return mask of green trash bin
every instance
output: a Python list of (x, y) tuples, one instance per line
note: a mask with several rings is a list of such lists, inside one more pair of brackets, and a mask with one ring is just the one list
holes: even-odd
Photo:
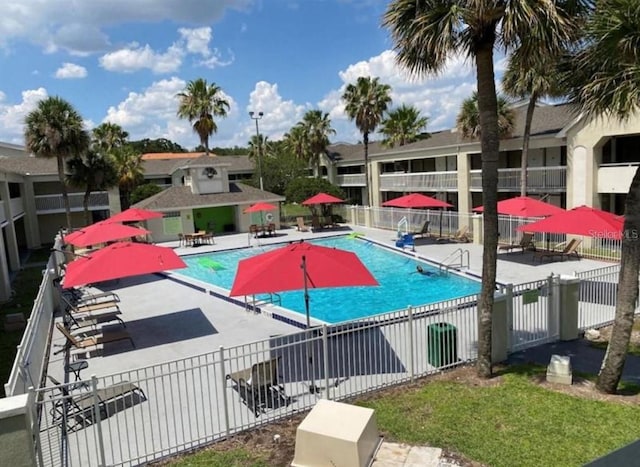
[(457, 328), (449, 323), (441, 322), (428, 325), (428, 360), (429, 364), (435, 367), (440, 367), (456, 363), (458, 361), (457, 354)]

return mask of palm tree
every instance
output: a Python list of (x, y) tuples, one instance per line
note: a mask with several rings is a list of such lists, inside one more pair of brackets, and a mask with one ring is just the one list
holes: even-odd
[(423, 133), (422, 131), (427, 125), (429, 120), (428, 117), (421, 117), (419, 110), (413, 106), (407, 106), (403, 103), (400, 107), (389, 112), (386, 117), (381, 122), (381, 127), (380, 131), (385, 137), (382, 143), (387, 147), (402, 146), (421, 139), (425, 139), (430, 137), (430, 133)]
[[(640, 61), (640, 3), (636, 0), (600, 0), (586, 27), (586, 45), (574, 55), (570, 69), (566, 76), (573, 101), (585, 115), (593, 117), (604, 115), (624, 120), (640, 109), (640, 74), (638, 65)], [(599, 390), (606, 393), (615, 393), (621, 378), (634, 321), (634, 314), (639, 293), (638, 278), (640, 271), (640, 188), (640, 171), (636, 171), (625, 202), (625, 216), (622, 241), (621, 261), (615, 317), (610, 339), (596, 384)]]
[(564, 94), (559, 87), (560, 76), (557, 70), (559, 57), (555, 57), (545, 54), (524, 56), (517, 50), (510, 58), (502, 83), (505, 93), (512, 97), (522, 99), (528, 97), (528, 102), (523, 133), (523, 137), (521, 161), (521, 196), (527, 196), (527, 175), (529, 144), (533, 117), (536, 105), (539, 99), (546, 97), (560, 97)]
[(126, 143), (129, 136), (128, 132), (124, 131), (120, 125), (108, 122), (105, 122), (96, 127), (92, 131), (92, 146), (97, 150), (108, 153), (115, 148), (120, 147)]
[(142, 155), (133, 150), (130, 146), (127, 145), (114, 149), (111, 154), (117, 177), (120, 190), (121, 207), (126, 210), (130, 205), (130, 195), (132, 190), (143, 180)]
[(209, 137), (217, 132), (217, 125), (213, 117), (226, 117), (228, 111), (230, 107), (228, 101), (223, 97), (221, 88), (214, 83), (208, 84), (205, 79), (200, 78), (189, 82), (184, 90), (176, 96), (180, 99), (177, 114), (179, 118), (186, 119), (193, 124), (193, 130), (199, 135), (201, 144), (204, 146), (206, 155), (209, 155)]
[(376, 128), (381, 121), (384, 113), (392, 101), (390, 94), (392, 88), (388, 85), (379, 83), (379, 78), (364, 77), (360, 76), (355, 84), (348, 84), (342, 97), (346, 103), (345, 110), (349, 118), (355, 122), (363, 137), (365, 172), (366, 189), (367, 193), (366, 198), (369, 206), (373, 205), (370, 190), (371, 184), (369, 166), (368, 148), (369, 142), (369, 135), (374, 132)]
[(91, 224), (91, 217), (89, 209), (89, 204), (90, 196), (93, 191), (103, 191), (117, 185), (118, 181), (115, 168), (111, 159), (93, 150), (89, 150), (84, 156), (75, 156), (67, 161), (68, 174), (66, 179), (68, 184), (75, 187), (85, 189), (83, 200), (83, 205), (85, 217), (85, 225)]
[(297, 123), (284, 137), (285, 145), (286, 149), (295, 155), (300, 160), (307, 162), (309, 161), (309, 154), (310, 152), (305, 129), (301, 123)]
[(329, 136), (335, 134), (335, 130), (331, 127), (331, 121), (328, 113), (324, 113), (319, 110), (310, 110), (303, 116), (303, 120), (300, 123), (304, 129), (305, 134), (310, 156), (309, 163), (315, 166), (317, 176), (320, 177), (321, 173), (321, 155), (326, 153), (327, 147), (330, 143)]
[(55, 157), (57, 161), (58, 176), (61, 184), (61, 190), (66, 214), (67, 228), (72, 229), (71, 213), (65, 176), (65, 160), (69, 157), (83, 154), (89, 147), (89, 135), (83, 128), (82, 118), (70, 103), (57, 96), (39, 101), (36, 108), (25, 117), (25, 146), (37, 157), (51, 158)]
[(264, 156), (268, 154), (269, 150), (269, 144), (268, 137), (261, 134), (257, 135), (252, 135), (248, 143), (249, 153), (249, 159), (257, 159), (260, 155)]
[(494, 70), (494, 47), (499, 46), (508, 52), (519, 45), (526, 54), (533, 44), (525, 38), (533, 34), (540, 36), (535, 48), (556, 55), (574, 34), (574, 6), (591, 0), (560, 0), (553, 2), (538, 0), (515, 2), (507, 0), (391, 0), (384, 15), (383, 24), (389, 28), (398, 53), (397, 61), (415, 75), (435, 74), (443, 70), (449, 57), (457, 54), (469, 56), (475, 62), (478, 96), (479, 120), (481, 144), (484, 228), (483, 233), (484, 243), (481, 292), (478, 307), (478, 374), (482, 377), (492, 377), (491, 349), (492, 313), (495, 289), (498, 234), (497, 199), (499, 140), (498, 104)]
[[(456, 120), (456, 127), (465, 138), (471, 138), (475, 139), (481, 137), (480, 115), (478, 105), (478, 96), (477, 92), (473, 92), (472, 96), (464, 100)], [(513, 131), (515, 115), (507, 100), (504, 96), (498, 95), (497, 97), (499, 137), (501, 139), (509, 137)]]

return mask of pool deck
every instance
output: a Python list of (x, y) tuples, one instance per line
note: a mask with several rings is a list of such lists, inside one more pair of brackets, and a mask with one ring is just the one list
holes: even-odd
[[(199, 354), (216, 349), (255, 341), (279, 334), (298, 331), (294, 326), (247, 311), (236, 305), (157, 275), (147, 275), (107, 282), (100, 285), (99, 290), (116, 292), (121, 300), (122, 317), (136, 343), (136, 349), (131, 349), (128, 342), (109, 344), (106, 355), (90, 358), (90, 368), (82, 373), (83, 378), (93, 374), (100, 376)], [(278, 231), (277, 236), (257, 239), (241, 234), (216, 237), (215, 244), (196, 247), (177, 247), (177, 241), (161, 244), (173, 248), (180, 256), (250, 246), (254, 248), (264, 245), (311, 239), (350, 233), (354, 230), (379, 243), (395, 248), (395, 232), (359, 227), (353, 229), (346, 227), (342, 229), (317, 233), (301, 232), (291, 229)], [(545, 278), (552, 274), (571, 275), (575, 272), (596, 269), (613, 263), (585, 259), (577, 260), (534, 262), (531, 252), (498, 254), (497, 277), (499, 283), (521, 283)], [(405, 248), (405, 253), (441, 262), (459, 248), (469, 252), (470, 266), (466, 271), (480, 278), (482, 263), (482, 246), (469, 243), (437, 243), (430, 239), (417, 239), (415, 253)], [(49, 373), (59, 380), (63, 380), (62, 354), (50, 356)], [(54, 329), (52, 351), (58, 350), (65, 339)]]
[[(82, 371), (82, 379), (88, 379), (93, 375), (102, 377), (216, 351), (222, 347), (226, 349), (300, 331), (292, 325), (271, 318), (264, 314), (256, 314), (239, 306), (161, 275), (146, 275), (102, 283), (98, 290), (116, 292), (121, 300), (122, 318), (136, 345), (135, 350), (127, 340), (108, 344), (96, 355), (88, 359), (88, 368)], [(175, 249), (179, 256), (246, 247), (258, 248), (264, 245), (311, 239), (357, 232), (376, 242), (395, 249), (395, 232), (346, 226), (339, 229), (316, 233), (285, 229), (278, 231), (276, 236), (258, 239), (243, 234), (215, 237), (215, 244), (195, 247), (179, 247), (176, 241), (162, 244)], [(515, 253), (498, 255), (497, 276), (500, 283), (522, 283), (545, 278), (552, 274), (571, 275), (575, 272), (595, 269), (612, 264), (587, 259), (533, 263), (532, 253)], [(432, 239), (418, 239), (414, 253), (405, 249), (405, 253), (440, 263), (459, 249), (469, 252), (470, 266), (466, 272), (477, 276), (481, 276), (482, 246), (468, 243), (438, 243)], [(59, 381), (65, 381), (63, 352), (54, 355), (66, 341), (59, 331), (54, 329), (52, 339), (53, 344), (47, 373)], [(146, 413), (166, 397), (163, 387), (154, 387), (149, 380), (144, 384), (150, 404), (139, 404), (136, 409)], [(287, 389), (287, 394), (297, 394), (297, 404), (302, 409), (323, 395), (310, 394), (301, 382)], [(207, 388), (193, 387), (187, 389), (205, 400), (220, 401), (227, 390), (224, 386), (207, 393)], [(243, 408), (248, 413), (234, 412), (231, 416), (232, 422), (239, 426), (250, 418), (247, 409)], [(122, 412), (109, 423), (113, 427), (117, 420), (134, 420), (135, 411), (131, 409)], [(71, 455), (76, 459), (92, 458), (91, 448), (78, 447), (79, 453)], [(390, 347), (403, 340), (399, 335), (388, 337)], [(78, 431), (78, 436), (90, 436), (91, 432), (87, 429)], [(166, 369), (150, 369), (151, 374), (163, 373)], [(406, 359), (399, 346), (397, 353), (400, 360)], [(121, 437), (121, 443), (128, 443), (125, 432)], [(50, 446), (55, 446), (55, 439), (47, 441)], [(90, 443), (77, 441), (77, 447)], [(224, 380), (224, 375), (218, 375), (215, 380)], [(367, 385), (365, 378), (359, 384)]]

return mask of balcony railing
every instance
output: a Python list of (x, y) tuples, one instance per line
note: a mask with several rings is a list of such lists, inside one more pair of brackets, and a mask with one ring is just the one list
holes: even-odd
[[(527, 190), (531, 192), (562, 192), (566, 190), (566, 166), (556, 166), (552, 167), (531, 167), (527, 169)], [(520, 179), (521, 169), (517, 168), (509, 168), (507, 169), (499, 169), (498, 180), (498, 191), (520, 191)], [(482, 190), (482, 170), (472, 170), (470, 173), (470, 186), (471, 190)]]
[(2, 224), (7, 221), (5, 209), (4, 205), (4, 201), (0, 201), (0, 224)]
[[(39, 195), (35, 196), (36, 212), (39, 214), (48, 214), (64, 212), (65, 208), (61, 193), (51, 195)], [(94, 192), (90, 194), (89, 205), (89, 210), (104, 210), (109, 209), (109, 203), (108, 194), (105, 190), (101, 192)], [(83, 207), (84, 193), (69, 193), (69, 202), (72, 211), (83, 211)]]
[(384, 191), (411, 191), (415, 190), (430, 191), (438, 191), (457, 190), (458, 184), (457, 175), (457, 171), (443, 171), (439, 172), (403, 173), (389, 173), (380, 175), (380, 189)]
[(363, 173), (361, 174), (349, 174), (337, 175), (336, 180), (339, 186), (366, 186), (365, 174)]
[(10, 203), (11, 213), (14, 218), (17, 216), (22, 215), (24, 212), (24, 207), (23, 200), (22, 196), (17, 198), (12, 198), (10, 199)]
[(631, 182), (640, 164), (636, 162), (620, 163), (601, 164), (598, 169), (597, 178), (597, 185), (598, 193), (628, 193)]

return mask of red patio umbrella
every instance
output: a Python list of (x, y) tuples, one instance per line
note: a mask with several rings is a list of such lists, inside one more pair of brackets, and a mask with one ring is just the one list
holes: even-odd
[[(565, 210), (549, 203), (525, 196), (524, 195), (497, 202), (497, 208), (498, 214), (508, 215), (522, 217), (544, 217), (565, 212)], [(474, 212), (483, 212), (483, 205), (473, 209)]]
[(300, 204), (304, 205), (327, 204), (343, 203), (344, 200), (329, 194), (321, 192), (307, 199)]
[(101, 221), (73, 232), (64, 237), (65, 243), (80, 247), (84, 247), (92, 245), (144, 235), (150, 233), (148, 230), (116, 223)]
[(118, 242), (101, 249), (89, 255), (80, 257), (68, 264), (63, 281), (63, 287), (67, 288), (137, 275), (147, 274), (186, 267), (184, 262), (172, 249), (149, 244), (126, 242)]
[[(380, 285), (355, 253), (339, 249), (321, 246), (301, 241), (249, 258), (241, 260), (229, 296), (251, 295), (304, 289), (304, 296), (307, 328), (310, 328), (309, 299), (308, 287), (319, 288)], [(318, 392), (313, 380), (310, 385), (310, 393)]]
[(277, 206), (274, 205), (266, 202), (258, 202), (247, 208), (242, 212), (247, 213), (249, 213), (267, 211), (276, 210)]
[(151, 219), (155, 218), (159, 218), (163, 217), (163, 214), (159, 212), (147, 210), (136, 208), (130, 208), (112, 216), (105, 221), (109, 223), (136, 222), (140, 222)]
[(624, 218), (608, 212), (586, 206), (580, 206), (575, 208), (552, 215), (542, 220), (518, 227), (518, 231), (569, 234), (619, 240), (622, 236)]
[(382, 206), (388, 207), (411, 208), (442, 208), (453, 207), (453, 205), (429, 196), (418, 193), (413, 193), (411, 194), (405, 195), (382, 203)]

